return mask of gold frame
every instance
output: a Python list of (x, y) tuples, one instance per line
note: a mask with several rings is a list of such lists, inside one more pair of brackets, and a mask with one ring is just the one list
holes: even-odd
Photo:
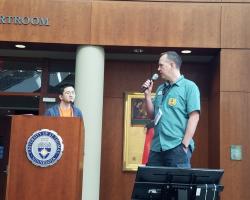
[[(143, 93), (131, 92), (126, 92), (125, 94), (124, 111), (124, 132), (123, 153), (123, 170), (126, 171), (137, 171), (138, 166), (141, 165), (143, 150), (145, 141), (146, 129), (144, 123), (141, 121), (136, 124), (131, 122), (133, 121), (132, 116), (132, 103), (131, 103), (133, 99), (140, 99), (144, 100), (144, 95)], [(145, 123), (146, 123), (148, 119), (144, 117)]]

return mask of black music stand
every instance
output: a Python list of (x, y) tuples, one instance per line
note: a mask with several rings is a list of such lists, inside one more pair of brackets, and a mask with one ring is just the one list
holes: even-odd
[(143, 167), (139, 167), (137, 173), (136, 177), (133, 191), (131, 200), (199, 200), (203, 199), (210, 200), (216, 200), (219, 196), (219, 192), (223, 191), (223, 187), (220, 183), (221, 178), (225, 170), (219, 169), (194, 169), (196, 168), (188, 169), (180, 168), (158, 167), (152, 167), (147, 166)]

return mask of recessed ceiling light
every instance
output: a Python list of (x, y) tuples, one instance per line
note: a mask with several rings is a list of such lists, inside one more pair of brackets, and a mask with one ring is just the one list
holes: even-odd
[(143, 49), (137, 48), (138, 49), (134, 49), (133, 52), (136, 53), (143, 53), (145, 51)]
[(16, 44), (15, 47), (18, 48), (26, 48), (26, 46), (21, 44)]
[(189, 50), (182, 50), (181, 53), (185, 54), (189, 54), (193, 51)]

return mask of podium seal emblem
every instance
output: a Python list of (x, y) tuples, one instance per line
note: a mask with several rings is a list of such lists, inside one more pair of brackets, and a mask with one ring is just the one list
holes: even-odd
[(47, 167), (55, 164), (61, 157), (63, 153), (64, 147), (62, 138), (58, 135), (55, 131), (46, 129), (43, 129), (36, 131), (31, 135), (27, 141), (26, 146), (26, 153), (28, 158), (34, 165), (42, 167)]

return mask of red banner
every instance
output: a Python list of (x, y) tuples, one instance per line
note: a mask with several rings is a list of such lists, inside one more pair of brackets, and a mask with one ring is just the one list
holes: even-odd
[(142, 164), (146, 164), (148, 161), (149, 154), (152, 140), (154, 135), (154, 128), (148, 128), (147, 131), (144, 145), (144, 149), (142, 159)]

